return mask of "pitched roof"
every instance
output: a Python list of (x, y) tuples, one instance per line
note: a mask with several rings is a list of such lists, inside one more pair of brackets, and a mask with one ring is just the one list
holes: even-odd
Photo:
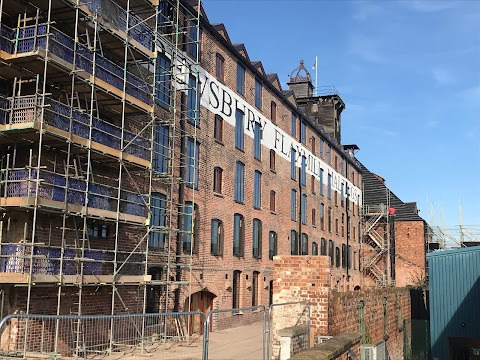
[(266, 75), (263, 65), (261, 61), (253, 61), (251, 62), (254, 67), (261, 73), (264, 75), (262, 76), (266, 76)]
[(217, 32), (222, 35), (222, 37), (231, 44), (231, 41), (225, 26), (223, 23), (219, 23), (215, 24), (212, 24), (212, 25)]
[(363, 200), (364, 204), (369, 205), (387, 204), (387, 198), (390, 197), (390, 207), (395, 209), (395, 221), (424, 221), (424, 219), (420, 217), (416, 211), (416, 206), (412, 208), (412, 203), (405, 203), (388, 188), (385, 184), (383, 178), (373, 173), (369, 170), (361, 163), (360, 164), (362, 170), (363, 188)]
[(243, 43), (241, 44), (235, 44), (233, 45), (236, 51), (238, 51), (243, 57), (249, 61), (250, 61), (250, 59), (248, 55), (248, 53), (244, 44)]
[(269, 73), (271, 74), (267, 74), (267, 80), (271, 83), (280, 91), (282, 91), (282, 89), (281, 84), (279, 79), (278, 74), (274, 73)]

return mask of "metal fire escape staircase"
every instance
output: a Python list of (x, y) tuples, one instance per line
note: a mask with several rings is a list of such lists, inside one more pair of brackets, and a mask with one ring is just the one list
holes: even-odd
[(387, 282), (387, 278), (385, 272), (378, 266), (380, 261), (388, 251), (388, 232), (384, 231), (386, 222), (388, 222), (388, 207), (382, 203), (378, 205), (364, 205), (363, 209), (364, 213), (364, 235), (365, 242), (371, 246), (375, 251), (375, 253), (365, 254), (363, 260), (363, 268), (364, 272), (372, 277), (378, 286), (385, 286)]

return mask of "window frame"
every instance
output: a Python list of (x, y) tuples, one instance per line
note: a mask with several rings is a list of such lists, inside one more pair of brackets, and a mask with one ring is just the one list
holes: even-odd
[(325, 205), (324, 203), (320, 203), (320, 228), (321, 230), (325, 230)]
[[(166, 206), (167, 197), (165, 194), (158, 192), (152, 192), (150, 198), (150, 208), (151, 214), (150, 227), (162, 227), (166, 226), (167, 219)], [(159, 232), (155, 231), (150, 231), (149, 235), (148, 244), (149, 248), (160, 249), (158, 250), (164, 249), (165, 243), (166, 233), (160, 230)]]
[(291, 189), (290, 208), (291, 221), (297, 221), (296, 215), (297, 210), (296, 209), (297, 192), (295, 189)]
[(326, 239), (322, 237), (321, 240), (320, 251), (320, 255), (325, 256), (327, 256), (327, 243)]
[(242, 110), (236, 109), (235, 116), (235, 148), (239, 150), (244, 151), (245, 145), (244, 136), (245, 138), (245, 133), (244, 129), (245, 123), (245, 114)]
[[(187, 254), (191, 252), (192, 253), (197, 253), (198, 249), (198, 236), (199, 214), (199, 209), (197, 204), (187, 200), (184, 204), (183, 215), (183, 252)], [(190, 228), (193, 230), (190, 234), (188, 231)], [(187, 226), (187, 221), (192, 225)], [(191, 213), (187, 210), (187, 209), (191, 209)], [(191, 244), (188, 247), (187, 244)]]
[(302, 194), (301, 201), (301, 221), (303, 225), (306, 225), (307, 223), (307, 196), (306, 194)]
[(244, 190), (245, 182), (245, 164), (240, 161), (238, 161), (237, 160), (235, 169), (234, 188), (234, 200), (235, 202), (243, 204), (245, 199), (245, 188)]
[(186, 105), (186, 113), (187, 123), (188, 123), (196, 127), (200, 127), (200, 83), (194, 75), (190, 74), (188, 80), (187, 96)]
[(275, 172), (276, 172), (276, 153), (274, 149), (270, 149), (270, 153), (269, 151), (270, 156), (269, 161), (270, 171)]
[(236, 83), (236, 92), (243, 96), (245, 95), (245, 67), (238, 62), (237, 63)]
[(254, 101), (255, 107), (256, 107), (261, 110), (262, 108), (262, 98), (263, 86), (261, 82), (257, 77), (255, 80), (255, 85)]
[(233, 240), (233, 244), (232, 248), (233, 252), (233, 256), (240, 258), (245, 256), (244, 255), (245, 231), (245, 221), (243, 215), (238, 213), (234, 213)]
[(299, 241), (297, 232), (295, 230), (291, 230), (290, 235), (290, 239), (291, 247), (290, 245), (291, 251), (291, 255), (299, 255), (299, 245), (298, 241)]
[(215, 66), (216, 71), (215, 71), (217, 79), (221, 81), (223, 83), (225, 80), (225, 59), (220, 53), (216, 53), (216, 68)]
[(262, 222), (259, 218), (254, 218), (252, 224), (253, 231), (252, 238), (252, 254), (253, 258), (257, 259), (261, 259), (262, 257)]
[(296, 138), (297, 131), (296, 126), (297, 128), (297, 118), (296, 114), (292, 112), (291, 123), (291, 133), (292, 137)]
[(259, 122), (254, 122), (253, 131), (254, 135), (253, 148), (254, 159), (261, 161), (261, 147), (262, 133), (261, 126)]
[(186, 161), (185, 176), (186, 186), (193, 189), (198, 190), (199, 174), (199, 159), (200, 145), (198, 141), (194, 138), (188, 137), (187, 140), (187, 148)]
[(224, 123), (223, 119), (220, 115), (216, 114), (215, 113), (214, 122), (214, 139), (218, 142), (223, 144), (223, 123)]
[(330, 239), (328, 242), (328, 255), (330, 258), (330, 266), (332, 266), (333, 267), (335, 263), (334, 261), (335, 259), (335, 246), (334, 241)]
[(261, 184), (262, 174), (259, 170), (255, 170), (254, 175), (254, 186), (253, 207), (256, 209), (261, 209)]
[(213, 187), (213, 191), (218, 194), (222, 194), (223, 176), (223, 169), (219, 167), (215, 167), (214, 170), (214, 176)]
[(169, 158), (169, 139), (170, 131), (168, 126), (159, 125), (155, 125), (154, 134), (155, 138), (153, 146), (153, 162), (152, 167), (153, 171), (157, 173), (164, 174), (168, 172)]
[(307, 127), (305, 122), (303, 121), (301, 121), (300, 134), (300, 140), (303, 145), (306, 145), (307, 131)]
[(302, 233), (301, 236), (301, 242), (300, 255), (308, 255), (309, 242), (308, 238), (308, 234), (304, 233)]
[(223, 222), (219, 219), (215, 218), (211, 220), (211, 247), (210, 251), (211, 255), (216, 256), (223, 256), (224, 240), (224, 233)]
[[(171, 61), (164, 53), (157, 52), (156, 66), (155, 73), (155, 103), (163, 108), (168, 110), (170, 106), (171, 80)], [(159, 71), (160, 67), (164, 71)]]
[(272, 100), (271, 103), (270, 112), (271, 120), (275, 125), (277, 121), (277, 106), (275, 102), (275, 101)]
[(278, 248), (278, 236), (276, 232), (272, 231), (270, 231), (269, 234), (269, 259), (273, 261), (273, 257), (277, 255)]
[(320, 168), (319, 180), (320, 184), (319, 185), (319, 189), (320, 193), (318, 193), (322, 196), (324, 196), (324, 169), (322, 168)]
[(274, 213), (276, 212), (276, 192), (273, 190), (271, 190), (270, 193), (270, 211)]
[(306, 186), (306, 176), (307, 160), (305, 155), (302, 155), (301, 160), (301, 184), (302, 186)]
[(296, 164), (296, 158), (297, 158), (296, 154), (296, 150), (292, 147), (291, 149), (290, 158), (290, 164), (291, 162), (290, 169), (290, 175), (292, 180), (296, 181), (297, 177), (296, 170), (297, 169)]

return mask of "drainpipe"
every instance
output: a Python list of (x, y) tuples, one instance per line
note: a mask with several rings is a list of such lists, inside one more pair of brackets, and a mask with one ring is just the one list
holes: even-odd
[[(182, 279), (181, 267), (180, 264), (182, 260), (183, 242), (183, 232), (181, 230), (183, 226), (183, 215), (181, 211), (179, 211), (177, 217), (177, 226), (178, 230), (176, 236), (176, 260), (175, 279), (177, 283), (174, 294), (174, 312), (180, 312), (180, 287), (179, 283)], [(180, 121), (181, 136), (180, 153), (180, 177), (178, 194), (179, 194), (178, 202), (179, 206), (184, 206), (184, 184), (186, 159), (185, 148), (186, 135), (185, 134), (185, 119), (181, 118)], [(181, 113), (184, 114), (185, 95), (182, 91), (181, 98)]]
[(299, 213), (298, 211), (299, 216), (298, 220), (298, 229), (299, 233), (298, 234), (297, 251), (297, 255), (301, 255), (302, 243), (302, 193), (301, 174), (302, 176), (301, 170), (301, 166), (298, 170), (298, 174), (299, 174), (298, 178), (299, 196)]
[(390, 271), (391, 277), (391, 282), (395, 281), (396, 277), (395, 264), (395, 225), (394, 220), (395, 212), (395, 208), (390, 208), (388, 209), (389, 213), (389, 222), (390, 230), (389, 228), (390, 234), (390, 259), (391, 273)]
[(345, 184), (346, 190), (346, 197), (345, 201), (346, 209), (346, 250), (346, 269), (347, 281), (348, 283), (350, 279), (349, 270), (349, 248), (350, 228), (349, 205), (349, 188), (347, 183)]

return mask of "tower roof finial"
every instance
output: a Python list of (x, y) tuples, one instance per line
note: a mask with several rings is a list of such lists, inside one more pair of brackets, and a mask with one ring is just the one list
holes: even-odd
[[(310, 81), (311, 83), (311, 78), (309, 73), (305, 66), (304, 65), (304, 61), (300, 59), (300, 63), (298, 67), (294, 69), (290, 75), (290, 82), (297, 82)], [(303, 72), (304, 74), (301, 73)]]

